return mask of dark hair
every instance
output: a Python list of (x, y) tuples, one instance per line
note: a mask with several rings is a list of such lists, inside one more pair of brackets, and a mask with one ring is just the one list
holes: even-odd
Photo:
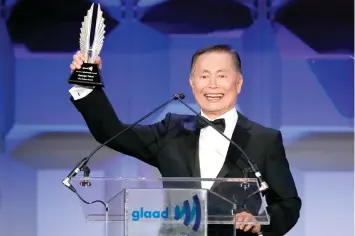
[(211, 52), (225, 52), (231, 54), (233, 58), (233, 63), (234, 63), (237, 70), (241, 72), (241, 60), (239, 55), (235, 50), (234, 51), (230, 45), (222, 44), (218, 44), (214, 45), (202, 48), (198, 50), (193, 54), (191, 62), (191, 66), (190, 69), (192, 70), (193, 67), (195, 63), (199, 56), (200, 56), (203, 54)]

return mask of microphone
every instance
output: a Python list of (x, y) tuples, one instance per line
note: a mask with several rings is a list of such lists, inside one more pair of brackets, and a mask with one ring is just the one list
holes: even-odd
[[(260, 186), (257, 192), (257, 193), (266, 191), (269, 187), (267, 183), (264, 180), (258, 168), (250, 159), (238, 144), (237, 144), (232, 140), (225, 135), (215, 127), (214, 126), (209, 120), (203, 117), (196, 111), (190, 106), (181, 99), (178, 98), (179, 101), (195, 114), (201, 119), (214, 129), (226, 139), (242, 153), (244, 155), (242, 155), (247, 162), (250, 167), (250, 168), (256, 177), (260, 184)], [(255, 192), (253, 195), (256, 194)]]
[(130, 130), (139, 123), (141, 122), (156, 112), (170, 103), (174, 100), (177, 100), (182, 101), (185, 97), (186, 96), (182, 93), (175, 93), (171, 98), (141, 118), (112, 137), (100, 145), (90, 153), (87, 157), (83, 158), (69, 174), (62, 181), (62, 183), (72, 191), (75, 193), (77, 193), (75, 188), (72, 186), (71, 181), (79, 172), (84, 171), (84, 176), (85, 180), (80, 183), (83, 186), (91, 186), (91, 182), (88, 179), (90, 173), (90, 169), (87, 166), (88, 163), (93, 155), (103, 147), (116, 138), (122, 135), (129, 130)]

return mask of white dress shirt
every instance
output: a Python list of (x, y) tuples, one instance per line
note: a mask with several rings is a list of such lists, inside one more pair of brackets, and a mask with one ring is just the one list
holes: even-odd
[[(216, 178), (222, 167), (225, 161), (226, 156), (229, 148), (229, 141), (227, 140), (210, 126), (206, 126), (208, 127), (201, 129), (199, 140), (199, 157), (201, 178)], [(224, 133), (228, 138), (231, 138), (235, 128), (238, 118), (238, 114), (235, 108), (231, 109), (231, 110), (216, 119), (224, 118), (226, 127)], [(93, 88), (89, 87), (75, 85), (69, 91), (75, 101), (86, 96), (93, 91)], [(210, 189), (213, 184), (212, 180), (201, 184), (204, 189), (205, 188)], [(202, 116), (208, 119), (208, 117), (201, 111)]]
[[(225, 161), (228, 150), (230, 144), (228, 140), (227, 140), (214, 129), (209, 126), (201, 130), (199, 140), (199, 158), (200, 166), (201, 178), (216, 178), (222, 167)], [(234, 108), (229, 111), (216, 119), (225, 118), (225, 125), (224, 135), (231, 139), (233, 133), (238, 119), (238, 114), (235, 108)], [(202, 182), (202, 188), (210, 189), (213, 184), (213, 181)], [(208, 117), (201, 111), (202, 116), (208, 119)]]

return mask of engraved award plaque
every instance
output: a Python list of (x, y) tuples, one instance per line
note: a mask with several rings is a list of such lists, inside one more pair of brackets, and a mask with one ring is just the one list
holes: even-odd
[(104, 18), (103, 17), (103, 12), (101, 11), (100, 4), (98, 4), (97, 9), (97, 14), (95, 28), (92, 45), (90, 47), (90, 40), (93, 16), (94, 4), (93, 3), (87, 13), (82, 24), (80, 31), (80, 52), (84, 55), (85, 59), (83, 64), (81, 68), (74, 71), (71, 75), (68, 82), (71, 84), (100, 87), (104, 87), (100, 74), (100, 70), (97, 64), (94, 63), (94, 59), (98, 56), (101, 51), (103, 45), (105, 30)]

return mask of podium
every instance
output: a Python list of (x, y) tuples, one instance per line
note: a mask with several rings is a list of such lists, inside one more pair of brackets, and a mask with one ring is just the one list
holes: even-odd
[[(209, 231), (216, 225), (220, 227), (230, 227), (232, 235), (237, 235), (235, 228), (236, 214), (245, 211), (252, 215), (245, 224), (253, 224), (268, 225), (271, 221), (266, 209), (266, 202), (259, 190), (259, 185), (257, 179), (231, 178), (208, 179), (198, 178), (157, 178), (159, 179), (92, 177), (88, 178), (74, 177), (71, 184), (76, 188), (77, 192), (87, 203), (82, 202), (83, 211), (87, 222), (101, 223), (105, 225), (103, 235), (108, 236), (140, 236), (144, 235), (155, 236), (207, 236)], [(88, 182), (90, 186), (83, 187)]]

